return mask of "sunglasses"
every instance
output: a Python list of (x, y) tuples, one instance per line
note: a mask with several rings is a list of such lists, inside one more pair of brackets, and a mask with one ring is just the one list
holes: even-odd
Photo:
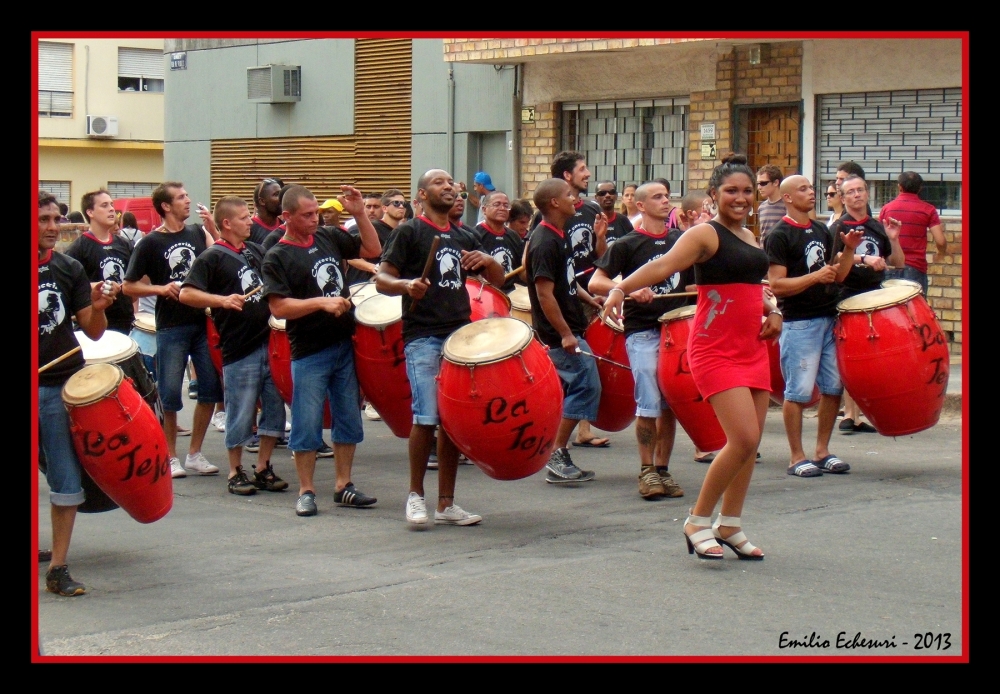
[(401, 201), (395, 200), (393, 201), (389, 201), (388, 205), (390, 205), (398, 208), (402, 208), (406, 205), (405, 201)]
[(757, 181), (757, 186), (762, 187), (768, 185), (769, 185), (773, 182), (771, 181)]
[(826, 195), (826, 197), (834, 197), (838, 194), (835, 192), (827, 192)]
[(601, 191), (598, 191), (595, 193), (595, 197), (602, 197), (610, 195), (617, 195), (617, 190), (613, 188), (613, 189)]
[(458, 194), (460, 198), (464, 200), (468, 198), (468, 192), (464, 191), (462, 191)]

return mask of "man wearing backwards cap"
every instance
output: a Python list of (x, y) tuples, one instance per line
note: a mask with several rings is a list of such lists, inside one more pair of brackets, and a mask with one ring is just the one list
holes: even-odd
[(478, 209), (477, 225), (485, 222), (485, 210), (482, 204), (482, 198), (487, 194), (496, 190), (488, 173), (481, 171), (475, 174), (474, 179), (473, 191), (469, 196), (469, 202)]
[(344, 210), (342, 205), (337, 199), (327, 199), (319, 208), (323, 226), (328, 226), (338, 228), (341, 226), (340, 221), (340, 215)]

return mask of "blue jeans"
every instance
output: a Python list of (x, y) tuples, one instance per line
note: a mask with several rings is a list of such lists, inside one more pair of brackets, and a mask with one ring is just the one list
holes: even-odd
[(244, 445), (252, 436), (258, 398), (262, 406), (257, 433), (262, 436), (284, 436), (285, 414), (284, 403), (271, 376), (267, 343), (266, 339), (255, 351), (236, 362), (223, 365), (226, 421), (225, 445), (228, 450)]
[(404, 345), (404, 352), (407, 376), (410, 383), (412, 396), (411, 407), (413, 414), (413, 423), (418, 425), (433, 426), (440, 424), (437, 399), (438, 387), (436, 378), (440, 370), (442, 348), (446, 338), (430, 336), (415, 339)]
[(844, 392), (838, 368), (833, 327), (836, 319), (830, 316), (784, 322), (779, 340), (781, 369), (785, 382), (784, 399), (804, 405), (811, 400), (814, 386), (818, 385), (821, 394), (839, 396)]
[(206, 324), (202, 322), (157, 330), (157, 387), (164, 412), (179, 412), (183, 407), (181, 393), (186, 365), (190, 356), (195, 371), (198, 388), (197, 402), (212, 404), (223, 401), (223, 394), (218, 375), (211, 360), (207, 338)]
[(81, 483), (81, 467), (72, 442), (69, 417), (61, 396), (62, 387), (56, 386), (40, 386), (38, 392), (39, 442), (44, 454), (47, 468), (46, 473), (46, 480), (50, 490), (50, 504), (57, 506), (78, 506), (87, 499)]
[[(550, 348), (548, 354), (556, 369), (562, 383), (564, 394), (563, 419), (594, 421), (597, 416), (601, 393), (601, 384), (595, 358), (580, 354), (570, 354), (561, 348)], [(579, 346), (583, 351), (594, 353), (582, 336), (577, 336)]]
[(928, 289), (928, 275), (908, 265), (903, 268), (887, 268), (885, 272), (885, 279), (903, 279), (917, 282), (922, 286), (923, 296), (926, 300)]
[(636, 417), (658, 418), (664, 409), (668, 411), (669, 407), (660, 390), (657, 379), (657, 369), (661, 331), (657, 327), (636, 332), (626, 337), (626, 348), (635, 384), (634, 392), (637, 405)]
[(289, 448), (294, 452), (309, 452), (318, 450), (324, 444), (322, 436), (323, 430), (324, 401), (329, 400), (332, 418), (331, 436), (333, 444), (358, 444), (364, 439), (360, 408), (360, 392), (354, 364), (353, 342), (348, 338), (306, 357), (292, 360), (291, 365), (293, 384), (293, 392), (291, 408), (292, 428), (289, 439)]

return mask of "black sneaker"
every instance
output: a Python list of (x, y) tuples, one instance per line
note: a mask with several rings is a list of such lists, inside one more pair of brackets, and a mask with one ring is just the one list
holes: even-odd
[(334, 457), (334, 450), (329, 446), (324, 443), (316, 452), (317, 458), (330, 458)]
[(188, 393), (189, 399), (197, 399), (198, 393), (197, 379), (189, 381)]
[(301, 516), (313, 516), (317, 514), (318, 510), (315, 501), (315, 492), (309, 491), (302, 494), (298, 499), (296, 503), (296, 515)]
[(854, 425), (853, 429), (855, 433), (878, 433), (876, 429), (871, 425), (866, 422), (860, 422)]
[(276, 440), (275, 448), (287, 448), (288, 444), (288, 437), (281, 436)]
[(274, 472), (269, 460), (262, 472), (258, 472), (254, 465), (254, 477), (253, 484), (257, 490), (276, 491), (283, 491), (288, 487), (288, 483), (277, 476)]
[(52, 554), (51, 550), (38, 550), (38, 559), (39, 563), (42, 563), (51, 561)]
[(356, 489), (353, 483), (349, 483), (344, 489), (335, 493), (334, 498), (335, 503), (340, 506), (359, 507), (365, 507), (373, 505), (377, 502), (376, 498), (368, 496)]
[(250, 441), (244, 447), (246, 451), (251, 452), (258, 452), (260, 448), (260, 440), (259, 436), (255, 433)]
[(849, 418), (845, 418), (839, 423), (838, 428), (841, 434), (845, 434), (850, 435), (855, 432), (855, 424), (853, 419)]
[(83, 584), (73, 580), (68, 571), (68, 565), (62, 565), (50, 569), (46, 575), (46, 587), (47, 591), (64, 596), (74, 596), (81, 595), (86, 593), (86, 589)]
[(228, 479), (228, 492), (239, 495), (250, 495), (255, 494), (257, 489), (255, 485), (248, 479), (247, 475), (242, 466), (237, 466), (236, 470), (236, 474)]

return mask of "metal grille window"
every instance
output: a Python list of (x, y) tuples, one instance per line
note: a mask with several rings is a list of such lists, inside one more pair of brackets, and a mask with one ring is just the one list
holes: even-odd
[(670, 180), (672, 197), (684, 196), (686, 190), (689, 98), (684, 97), (625, 101), (562, 104), (563, 148), (577, 150), (584, 154), (594, 182), (613, 181), (620, 191), (627, 183), (641, 183), (658, 177)]
[(164, 54), (161, 50), (118, 47), (118, 91), (164, 92)]
[(63, 181), (43, 180), (39, 182), (39, 190), (48, 192), (55, 196), (58, 202), (67, 204), (71, 210), (73, 206), (70, 201), (71, 181)]
[(73, 106), (73, 86), (72, 77), (73, 55), (73, 44), (69, 43), (39, 42), (38, 47), (39, 90), (38, 97), (39, 115), (49, 117), (71, 117)]
[(125, 198), (149, 197), (159, 183), (129, 182), (118, 182), (112, 181), (108, 183), (107, 189), (113, 199)]
[(920, 196), (938, 207), (941, 213), (960, 214), (962, 193), (962, 88), (825, 95), (819, 97), (817, 151), (818, 178), (823, 191), (835, 177), (838, 164), (851, 159), (863, 168), (870, 187), (870, 204), (875, 211), (897, 195), (896, 177), (903, 171), (914, 171), (922, 176), (924, 183)]

